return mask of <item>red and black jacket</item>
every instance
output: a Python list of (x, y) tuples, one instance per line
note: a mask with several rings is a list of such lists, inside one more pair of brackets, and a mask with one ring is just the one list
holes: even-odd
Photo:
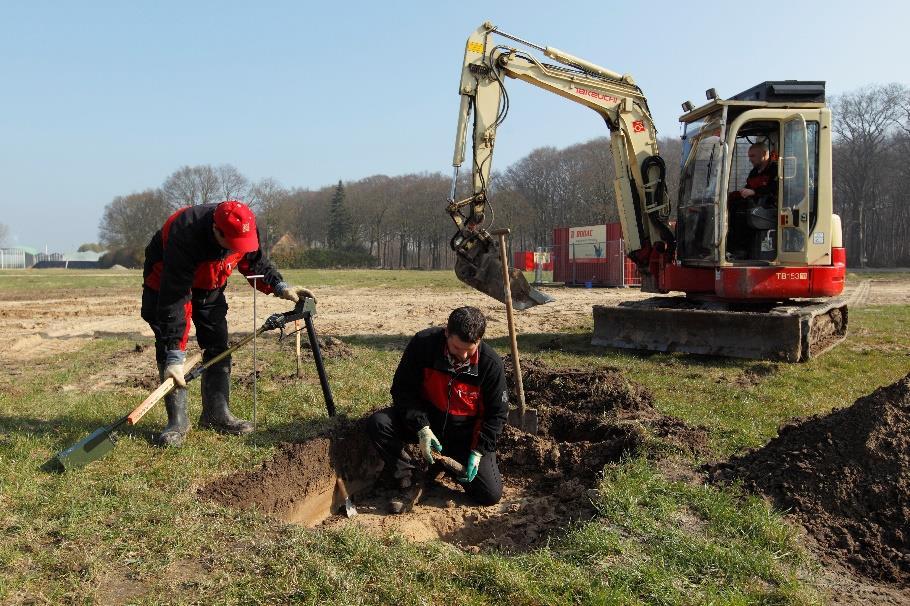
[(236, 267), (243, 275), (265, 275), (263, 279), (257, 280), (257, 289), (270, 295), (283, 280), (281, 275), (268, 259), (261, 249), (251, 253), (236, 253), (225, 250), (216, 241), (213, 232), (215, 204), (205, 204), (180, 209), (168, 218), (161, 229), (155, 233), (145, 250), (144, 285), (158, 292), (157, 318), (167, 350), (183, 350), (188, 329), (191, 295), (224, 289), (227, 279)]
[[(457, 370), (453, 368), (446, 353), (446, 339), (443, 327), (435, 327), (418, 332), (408, 344), (393, 378), (391, 393), (395, 407), (402, 409), (406, 427), (414, 432), (427, 425), (431, 426), (435, 433), (444, 432), (445, 428), (462, 429), (473, 425), (471, 448), (483, 454), (495, 452), (497, 440), (507, 419), (508, 409), (508, 391), (502, 360), (492, 347), (483, 342), (467, 365)], [(440, 440), (446, 441), (444, 435), (439, 435)]]
[(766, 196), (776, 200), (778, 193), (778, 167), (776, 162), (769, 161), (763, 171), (754, 166), (747, 177), (746, 188), (751, 189), (755, 192), (756, 197)]

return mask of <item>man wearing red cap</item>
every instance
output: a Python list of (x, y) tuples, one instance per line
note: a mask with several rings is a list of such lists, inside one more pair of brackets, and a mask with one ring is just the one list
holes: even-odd
[[(173, 378), (178, 387), (164, 398), (169, 422), (156, 441), (163, 446), (180, 446), (190, 427), (186, 411), (186, 391), (183, 366), (191, 319), (196, 328), (197, 340), (203, 351), (203, 361), (207, 361), (228, 349), (227, 313), (228, 307), (224, 294), (227, 279), (235, 268), (245, 275), (263, 275), (256, 285), (261, 292), (296, 302), (302, 297), (314, 297), (306, 288), (289, 286), (261, 249), (254, 214), (244, 203), (230, 200), (215, 204), (206, 204), (183, 208), (171, 215), (154, 235), (145, 250), (144, 281), (141, 315), (150, 325), (156, 338), (156, 358), (161, 379)], [(201, 382), (202, 410), (198, 426), (240, 436), (253, 430), (251, 424), (232, 415), (229, 408), (231, 357), (227, 357), (204, 371)]]

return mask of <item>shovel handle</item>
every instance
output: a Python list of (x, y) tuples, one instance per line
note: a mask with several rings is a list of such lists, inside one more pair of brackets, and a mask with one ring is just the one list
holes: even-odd
[[(157, 388), (150, 394), (125, 418), (128, 425), (135, 425), (149, 410), (175, 387), (175, 383), (173, 378), (168, 378)], [(197, 364), (202, 358), (197, 354), (190, 358), (188, 366), (191, 368)]]
[(511, 290), (506, 238), (509, 233), (508, 227), (492, 232), (499, 237), (502, 272), (505, 294), (505, 301), (507, 313), (507, 320), (511, 351), (518, 396), (517, 408), (519, 416), (523, 419), (526, 411), (525, 396), (521, 371), (511, 294)]

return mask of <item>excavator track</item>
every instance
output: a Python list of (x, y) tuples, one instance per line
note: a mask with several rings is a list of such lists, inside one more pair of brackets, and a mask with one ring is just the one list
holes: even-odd
[(812, 300), (791, 301), (784, 305), (759, 306), (695, 301), (681, 297), (654, 297), (640, 301), (628, 301), (612, 306), (594, 305), (594, 345), (618, 348), (664, 352), (681, 352), (707, 355), (792, 362), (805, 362), (835, 346), (846, 337), (848, 322), (847, 298), (839, 298), (822, 301)]

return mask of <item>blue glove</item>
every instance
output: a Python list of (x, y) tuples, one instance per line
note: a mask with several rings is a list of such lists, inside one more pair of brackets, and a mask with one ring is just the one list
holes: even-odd
[(469, 455), (466, 467), (465, 468), (465, 476), (457, 479), (460, 483), (470, 483), (476, 477), (480, 461), (482, 457), (482, 454), (474, 450), (472, 450)]
[(441, 444), (434, 434), (429, 426), (425, 426), (418, 431), (418, 437), (420, 449), (425, 458), (429, 464), (433, 464), (434, 460), (433, 461), (432, 450), (442, 453), (442, 448)]

